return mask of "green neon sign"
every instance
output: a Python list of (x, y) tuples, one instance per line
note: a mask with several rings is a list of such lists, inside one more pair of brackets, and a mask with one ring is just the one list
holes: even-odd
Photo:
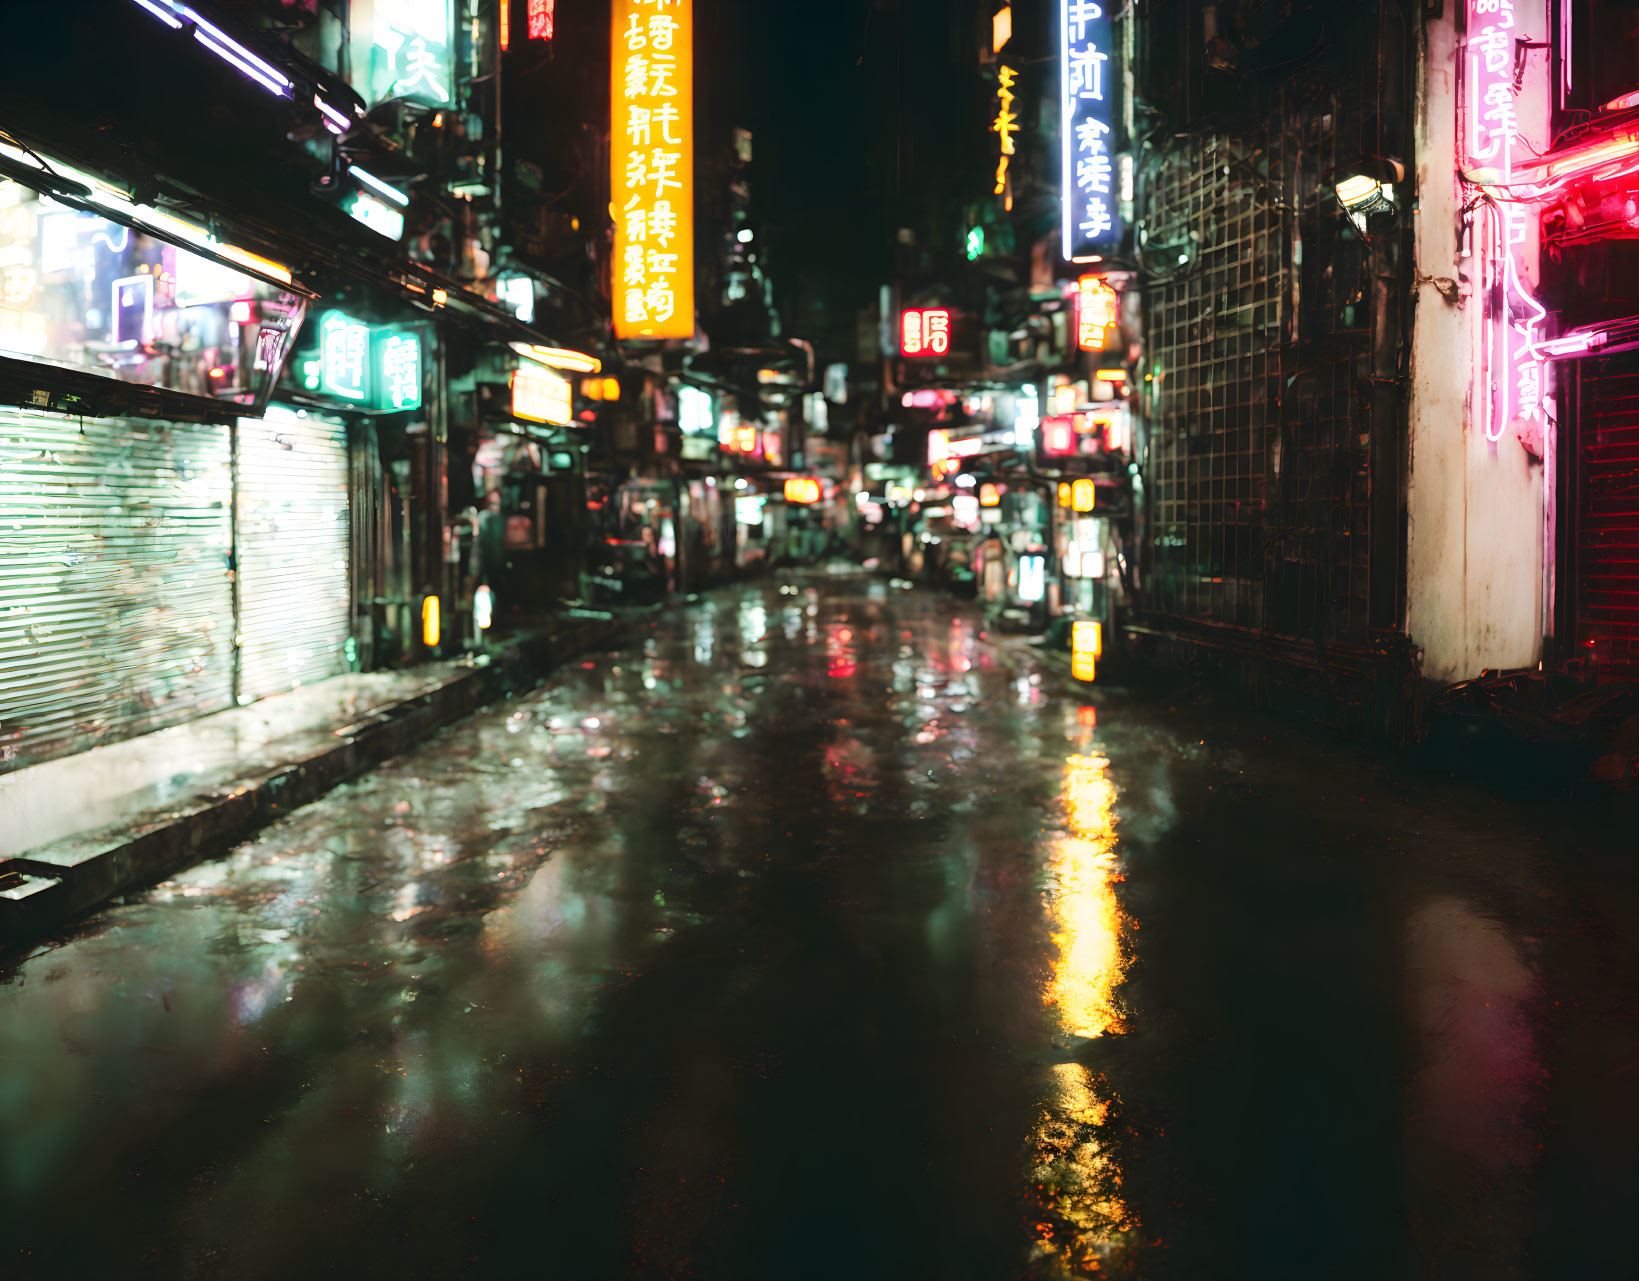
[(360, 408), (381, 411), (404, 411), (420, 408), (422, 401), (423, 358), (419, 334), (393, 326), (373, 327), (338, 312), (330, 312), (319, 324), (319, 352), (299, 365), (303, 389), (342, 400)]

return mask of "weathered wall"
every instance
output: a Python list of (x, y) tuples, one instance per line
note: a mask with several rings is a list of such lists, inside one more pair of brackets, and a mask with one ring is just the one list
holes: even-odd
[[(1462, 0), (1425, 24), (1416, 154), (1418, 296), (1411, 369), (1407, 623), (1412, 642), (1423, 650), (1423, 674), (1440, 681), (1464, 680), (1488, 668), (1524, 668), (1538, 663), (1546, 624), (1544, 606), (1544, 474), (1511, 431), (1493, 445), (1476, 419), (1475, 408), (1485, 393), (1475, 375), (1475, 327), (1480, 321), (1477, 260), (1461, 258), (1457, 227), (1464, 194), (1455, 169), (1458, 139), (1459, 46), (1456, 25)], [(1523, 136), (1539, 149), (1546, 141), (1548, 115), (1546, 65), (1542, 53), (1532, 53), (1518, 111)], [(1514, 0), (1521, 37), (1546, 38), (1545, 0)], [(1461, 301), (1449, 301), (1440, 290), (1455, 281)], [(1534, 269), (1521, 273), (1528, 287), (1537, 281)]]

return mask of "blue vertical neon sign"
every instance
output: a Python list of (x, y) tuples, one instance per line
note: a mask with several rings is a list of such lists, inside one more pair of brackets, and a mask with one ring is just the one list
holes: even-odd
[(1104, 4), (1088, 0), (1061, 0), (1062, 185), (1063, 253), (1067, 261), (1082, 261), (1102, 256), (1120, 245), (1122, 236), (1116, 180), (1114, 119), (1120, 81), (1120, 61), (1114, 56), (1113, 25)]

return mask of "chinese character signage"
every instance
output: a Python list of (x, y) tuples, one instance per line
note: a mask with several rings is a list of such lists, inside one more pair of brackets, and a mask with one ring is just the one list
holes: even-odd
[(612, 296), (616, 336), (622, 339), (686, 339), (694, 334), (693, 0), (612, 0), (613, 20), (611, 189), (615, 228)]
[(991, 129), (1000, 136), (1000, 160), (993, 194), (1010, 196), (1008, 189), (1011, 158), (1017, 153), (1015, 137), (1020, 126), (1014, 108), (1017, 73), (1010, 67), (1002, 65), (998, 73), (998, 112)]
[(1120, 76), (1119, 62), (1114, 55), (1112, 23), (1108, 11), (1114, 0), (1061, 0), (1061, 40), (1063, 257), (1072, 262), (1098, 257), (1120, 246), (1121, 230), (1114, 169), (1114, 125)]
[(946, 309), (909, 309), (902, 312), (900, 328), (900, 352), (904, 357), (942, 356), (950, 351), (951, 312)]
[(555, 33), (555, 0), (527, 0), (527, 37), (533, 40), (553, 40)]
[(1078, 348), (1083, 351), (1098, 352), (1110, 347), (1115, 342), (1119, 317), (1119, 296), (1102, 275), (1088, 275), (1080, 278), (1077, 289), (1077, 316)]
[(432, 106), (445, 106), (453, 101), (453, 50), (450, 0), (375, 0), (368, 93), (373, 103), (395, 98), (406, 98)]
[(304, 362), (301, 381), (305, 390), (330, 396), (366, 410), (391, 411), (414, 410), (422, 404), (423, 363), (420, 336), (397, 329), (372, 327), (338, 312), (329, 312), (319, 324), (319, 346), (315, 358)]
[[(1496, 442), (1514, 425), (1533, 425), (1542, 416), (1543, 358), (1538, 349), (1546, 313), (1521, 280), (1520, 266), (1536, 257), (1535, 213), (1529, 205), (1510, 201), (1480, 203), (1476, 211), (1476, 233), (1484, 278), (1483, 296), (1488, 300), (1482, 378), (1488, 390), (1483, 400), (1481, 425), (1488, 440)], [(1512, 182), (1516, 143), (1520, 141), (1516, 80), (1516, 39), (1530, 38), (1517, 29), (1513, 0), (1467, 0), (1468, 53), (1464, 147), (1469, 171), (1488, 170), (1504, 189)]]

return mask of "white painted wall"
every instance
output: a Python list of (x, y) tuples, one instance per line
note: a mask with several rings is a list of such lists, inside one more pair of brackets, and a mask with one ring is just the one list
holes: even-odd
[[(1467, 0), (1458, 0), (1425, 24), (1415, 169), (1420, 206), (1416, 216), (1416, 249), (1419, 284), (1411, 366), (1408, 585), (1408, 631), (1423, 654), (1423, 675), (1442, 682), (1468, 679), (1486, 669), (1530, 667), (1540, 660), (1546, 623), (1543, 584), (1553, 545), (1545, 538), (1544, 475), (1511, 431), (1491, 444), (1473, 414), (1483, 392), (1475, 380), (1474, 327), (1480, 321), (1476, 263), (1459, 257), (1458, 219), (1464, 193), (1455, 168), (1458, 138), (1459, 47), (1455, 19)], [(1545, 146), (1548, 127), (1547, 66), (1544, 54), (1533, 51), (1518, 108), (1522, 134), (1538, 150)], [(1547, 39), (1546, 0), (1514, 0), (1520, 38)], [(1457, 281), (1461, 305), (1443, 298), (1438, 281)], [(1528, 288), (1537, 281), (1534, 268), (1521, 274)]]

